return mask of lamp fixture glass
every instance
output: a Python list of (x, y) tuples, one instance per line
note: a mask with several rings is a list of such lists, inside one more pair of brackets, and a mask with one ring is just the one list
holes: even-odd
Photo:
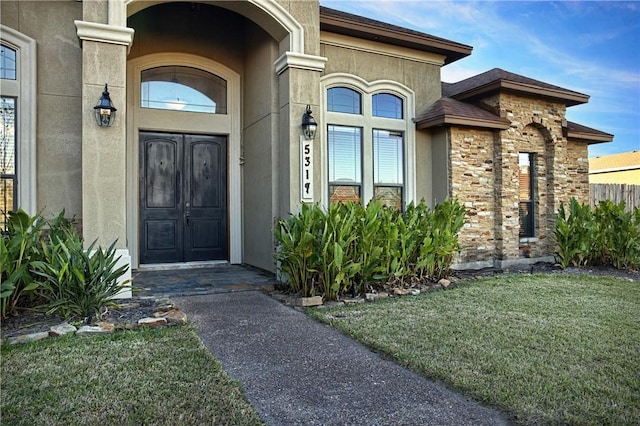
[(304, 135), (307, 140), (314, 140), (317, 128), (317, 124), (312, 115), (312, 111), (311, 110), (310, 105), (307, 105), (306, 111), (303, 117), (302, 123), (302, 127)]
[(107, 83), (105, 86), (97, 105), (94, 108), (94, 112), (96, 121), (99, 127), (111, 127), (115, 121), (116, 113), (117, 109), (114, 107), (109, 95)]

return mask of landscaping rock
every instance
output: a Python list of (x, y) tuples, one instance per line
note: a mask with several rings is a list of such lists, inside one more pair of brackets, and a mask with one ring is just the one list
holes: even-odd
[(154, 307), (156, 311), (168, 311), (176, 308), (175, 304), (168, 298), (160, 298), (162, 299), (158, 299), (154, 304)]
[(112, 323), (100, 323), (105, 326), (100, 325), (88, 326), (89, 325), (82, 326), (77, 330), (76, 335), (81, 336), (87, 336), (101, 334), (105, 334), (113, 332), (115, 328)]
[(410, 295), (415, 296), (419, 295), (422, 292), (418, 289), (411, 289), (409, 293)]
[(365, 299), (361, 298), (345, 298), (347, 299), (343, 299), (343, 301), (345, 305), (349, 305), (363, 303), (365, 302)]
[(396, 288), (393, 290), (393, 294), (395, 295), (402, 296), (410, 294), (408, 289), (400, 288)]
[(168, 324), (186, 324), (187, 322), (187, 315), (183, 312), (178, 309), (175, 309), (170, 311), (163, 317), (167, 320)]
[(451, 285), (451, 281), (447, 279), (443, 278), (438, 281), (438, 284), (442, 286), (442, 288), (446, 289), (447, 288)]
[(37, 333), (33, 333), (9, 338), (8, 341), (9, 344), (18, 344), (31, 342), (40, 340), (45, 339), (49, 337), (49, 332), (39, 332)]
[(165, 326), (168, 322), (166, 318), (160, 318), (146, 317), (148, 318), (143, 318), (139, 320), (138, 321), (138, 325), (152, 327)]
[(112, 332), (115, 330), (115, 326), (113, 323), (109, 322), (97, 322), (95, 325), (103, 329), (105, 333), (106, 332)]
[(376, 293), (365, 293), (365, 300), (369, 302), (372, 302), (378, 299), (378, 294)]
[(293, 301), (294, 306), (305, 307), (318, 306), (323, 304), (323, 300), (322, 296), (315, 296), (311, 297), (307, 297), (295, 298)]
[(59, 337), (64, 336), (70, 333), (74, 333), (78, 330), (77, 329), (76, 327), (66, 322), (65, 322), (58, 325), (51, 327), (49, 331), (49, 335), (52, 337)]

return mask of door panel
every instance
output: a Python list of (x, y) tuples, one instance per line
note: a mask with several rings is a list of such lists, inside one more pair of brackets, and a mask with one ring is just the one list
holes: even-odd
[(202, 260), (219, 260), (227, 258), (226, 163), (226, 136), (191, 136), (187, 135), (140, 132), (140, 263), (165, 263)]
[(186, 163), (186, 192), (188, 199), (185, 205), (188, 225), (185, 229), (185, 261), (220, 259), (225, 259), (227, 250), (226, 211), (226, 138), (218, 136), (186, 136), (185, 141)]

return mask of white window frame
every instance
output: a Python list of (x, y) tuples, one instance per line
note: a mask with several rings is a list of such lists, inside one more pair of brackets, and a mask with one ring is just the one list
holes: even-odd
[(3, 43), (16, 51), (16, 80), (2, 80), (0, 87), (1, 96), (8, 96), (17, 98), (16, 113), (17, 117), (16, 126), (16, 156), (17, 206), (32, 216), (37, 213), (36, 161), (36, 125), (37, 121), (36, 94), (36, 41), (29, 37), (11, 28), (0, 24), (0, 34)]
[[(404, 207), (412, 201), (416, 202), (416, 180), (415, 163), (416, 153), (414, 115), (415, 117), (415, 93), (405, 85), (391, 80), (378, 80), (369, 82), (357, 76), (344, 73), (334, 73), (321, 78), (321, 111), (319, 131), (321, 139), (321, 156), (324, 160), (321, 169), (321, 202), (324, 207), (329, 205), (328, 137), (327, 132), (327, 125), (338, 125), (362, 128), (362, 200), (365, 206), (374, 196), (373, 129), (399, 131), (403, 133), (404, 174), (403, 201)], [(327, 111), (327, 93), (329, 88), (344, 87), (352, 89), (361, 94), (362, 106), (362, 115)], [(373, 95), (380, 93), (389, 93), (397, 96), (403, 100), (403, 119), (393, 119), (373, 116), (372, 103)]]

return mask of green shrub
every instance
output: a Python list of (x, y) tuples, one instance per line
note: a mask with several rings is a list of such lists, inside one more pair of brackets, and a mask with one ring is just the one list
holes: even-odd
[(556, 261), (563, 268), (570, 266), (584, 266), (590, 263), (595, 242), (596, 230), (596, 225), (593, 219), (593, 215), (588, 205), (580, 204), (575, 198), (571, 198), (569, 205), (569, 212), (565, 211), (564, 204), (561, 204), (556, 217), (554, 236), (559, 250), (556, 253)]
[(600, 202), (594, 210), (594, 219), (598, 229), (594, 257), (594, 261), (606, 265), (611, 265), (618, 269), (628, 269), (640, 266), (640, 210), (636, 207), (633, 212), (628, 212), (624, 201), (616, 204), (608, 200)]
[(22, 210), (15, 212), (10, 212), (6, 223), (7, 227), (6, 231), (2, 233), (2, 241), (0, 247), (1, 282), (0, 287), (1, 313), (3, 319), (16, 311), (22, 298), (36, 289), (38, 284), (33, 281), (30, 271), (32, 262), (40, 259), (40, 245), (43, 228), (47, 223), (39, 214), (32, 217)]
[(378, 201), (373, 201), (365, 208), (358, 203), (333, 204), (325, 211), (318, 206), (303, 205), (300, 213), (287, 219), (277, 219), (274, 230), (276, 245), (275, 259), (282, 278), (289, 286), (290, 291), (305, 296), (322, 295), (327, 299), (335, 299), (349, 293), (358, 294), (386, 283), (404, 284), (417, 280), (438, 279), (447, 274), (455, 255), (459, 251), (458, 234), (464, 222), (464, 207), (456, 201), (447, 201), (430, 211), (423, 201), (417, 205), (410, 204), (405, 213), (386, 208)]
[(58, 313), (65, 317), (74, 316), (89, 317), (101, 311), (121, 289), (116, 280), (126, 272), (127, 265), (116, 269), (115, 243), (105, 251), (99, 248), (94, 249), (95, 243), (86, 250), (83, 249), (83, 242), (73, 226), (73, 222), (64, 217), (64, 211), (51, 220), (46, 220), (39, 213), (31, 217), (22, 210), (8, 214), (7, 229), (2, 234), (0, 249), (0, 268), (2, 280), (0, 286), (1, 313), (3, 318), (22, 308), (31, 307), (45, 310), (49, 313)]
[(555, 229), (554, 233), (557, 246), (556, 261), (561, 267), (576, 266), (603, 265), (612, 266), (618, 269), (631, 269), (640, 267), (640, 210), (636, 207), (633, 212), (626, 211), (624, 202), (616, 204), (610, 201), (602, 201), (593, 210), (587, 205), (578, 203), (576, 199), (572, 198), (569, 204), (569, 212), (562, 203), (556, 216)]
[(128, 265), (115, 268), (120, 257), (116, 258), (115, 242), (105, 251), (99, 247), (94, 250), (95, 240), (85, 251), (80, 240), (58, 238), (52, 240), (49, 246), (43, 244), (44, 259), (33, 263), (33, 273), (40, 277), (41, 294), (47, 301), (48, 314), (58, 313), (65, 318), (74, 317), (86, 318), (89, 324), (94, 316), (99, 316), (104, 308), (115, 305), (113, 298), (122, 290), (118, 280), (128, 269)]

